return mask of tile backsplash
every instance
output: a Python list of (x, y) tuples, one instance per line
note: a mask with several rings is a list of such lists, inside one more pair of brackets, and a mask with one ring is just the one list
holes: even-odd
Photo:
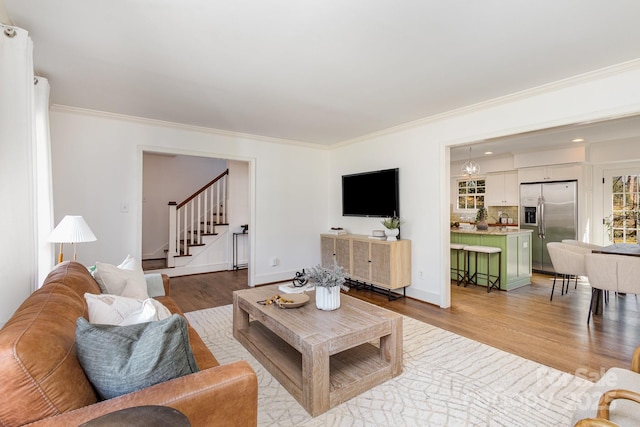
[(487, 207), (488, 215), (488, 222), (498, 222), (499, 214), (498, 212), (502, 212), (503, 216), (509, 215), (507, 216), (513, 219), (513, 223), (518, 223), (518, 206), (498, 206), (494, 207), (492, 206)]
[[(488, 216), (488, 223), (498, 223), (499, 213), (500, 211), (504, 215), (508, 215), (509, 218), (513, 218), (513, 224), (517, 225), (518, 221), (518, 206), (487, 206)], [(452, 212), (450, 212), (450, 222), (464, 222), (468, 221), (475, 222), (475, 214), (463, 214)]]

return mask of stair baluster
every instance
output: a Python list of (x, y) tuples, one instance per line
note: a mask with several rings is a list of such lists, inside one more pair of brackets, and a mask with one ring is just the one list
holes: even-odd
[(167, 252), (167, 267), (175, 267), (175, 256), (189, 256), (189, 245), (202, 245), (202, 234), (215, 234), (215, 225), (226, 224), (226, 193), (228, 169), (213, 180), (179, 204), (175, 202), (169, 202), (170, 213), (169, 218), (169, 248)]

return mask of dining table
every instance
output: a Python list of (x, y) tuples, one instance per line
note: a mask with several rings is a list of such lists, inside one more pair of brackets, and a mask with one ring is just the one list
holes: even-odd
[[(631, 243), (615, 243), (615, 244), (592, 250), (592, 253), (616, 255), (635, 256), (640, 256), (640, 245)], [(598, 315), (602, 313), (603, 309), (603, 300), (602, 296), (603, 294), (602, 290), (594, 289), (596, 293), (593, 306), (592, 304), (592, 313)]]
[(640, 256), (640, 244), (622, 243), (617, 243), (615, 244), (592, 250), (592, 253), (610, 254), (619, 255), (636, 256)]

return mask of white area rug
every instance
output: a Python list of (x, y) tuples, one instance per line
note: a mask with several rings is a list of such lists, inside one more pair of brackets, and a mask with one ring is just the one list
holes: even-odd
[(274, 379), (232, 335), (232, 305), (186, 313), (187, 317), (221, 364), (243, 359), (248, 361), (257, 374), (259, 383), (259, 397), (258, 422), (260, 426), (513, 426), (569, 426), (573, 412), (582, 394), (593, 385), (589, 381), (502, 351), (405, 316), (403, 320), (404, 340), (404, 366), (402, 374), (314, 418)]

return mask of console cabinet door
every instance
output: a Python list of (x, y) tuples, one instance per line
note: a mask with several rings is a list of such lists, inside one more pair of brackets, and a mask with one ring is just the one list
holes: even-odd
[(333, 261), (335, 254), (335, 246), (336, 238), (332, 237), (325, 236), (321, 236), (321, 266), (324, 268), (329, 268), (333, 265)]
[(351, 277), (352, 279), (370, 282), (371, 273), (370, 250), (370, 242), (358, 240), (352, 240), (352, 266)]
[[(344, 268), (349, 274), (351, 270), (351, 240), (342, 238), (336, 238), (335, 247), (335, 258), (338, 265)], [(333, 264), (330, 265), (333, 266)]]
[(371, 282), (377, 284), (390, 288), (392, 284), (391, 281), (391, 256), (392, 246), (389, 244), (376, 243), (372, 242), (370, 244), (371, 274)]
[(350, 279), (365, 282), (385, 288), (394, 289), (405, 287), (411, 285), (411, 244), (410, 240), (386, 241), (371, 240), (367, 236), (353, 235), (337, 236), (321, 235), (321, 266), (327, 268), (333, 268), (333, 258), (349, 273)]
[(351, 272), (351, 262), (350, 258), (351, 254), (350, 244), (350, 240), (345, 238), (325, 236), (321, 236), (321, 266), (324, 268), (333, 268), (334, 260), (335, 259), (339, 266), (343, 267), (347, 272)]
[(383, 242), (356, 240), (352, 240), (352, 278), (386, 288), (393, 289), (407, 286), (411, 284), (410, 241)]

